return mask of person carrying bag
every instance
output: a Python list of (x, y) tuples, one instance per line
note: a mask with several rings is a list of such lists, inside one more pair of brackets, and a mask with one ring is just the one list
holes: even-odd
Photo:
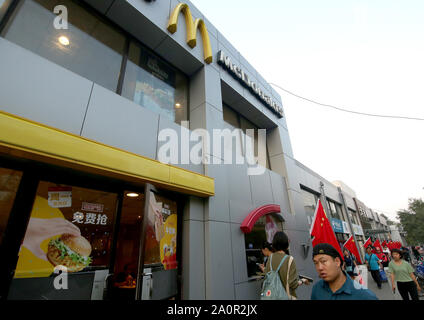
[[(298, 286), (304, 283), (309, 285), (309, 282), (305, 279), (299, 280), (295, 263), (293, 257), (289, 255), (288, 248), (289, 243), (287, 235), (283, 232), (277, 232), (274, 237), (272, 245), (275, 251), (270, 258), (265, 268), (265, 272), (267, 275), (264, 282), (261, 294), (261, 299), (267, 300), (272, 299), (280, 299), (293, 300), (297, 299), (296, 291), (295, 291)], [(272, 286), (269, 293), (267, 289), (268, 287), (269, 279), (268, 272), (273, 271), (278, 274), (281, 285), (287, 296), (287, 298), (282, 294), (278, 294), (279, 298), (271, 298), (273, 294)], [(267, 293), (271, 295), (267, 297)]]
[(275, 270), (272, 269), (272, 260), (273, 254), (270, 257), (270, 266), (271, 270), (266, 273), (265, 279), (263, 283), (261, 294), (261, 300), (288, 300), (290, 299), (288, 294), (289, 290), (287, 286), (284, 288), (281, 281), (279, 272), (282, 265), (288, 256), (289, 255), (285, 255), (278, 266), (279, 267)]

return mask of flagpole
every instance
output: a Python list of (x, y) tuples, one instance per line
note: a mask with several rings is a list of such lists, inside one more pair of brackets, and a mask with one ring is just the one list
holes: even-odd
[[(317, 202), (314, 215), (313, 217), (312, 224), (311, 224), (309, 233), (311, 236), (313, 228), (315, 224), (316, 218), (318, 211), (320, 199), (318, 199)], [(311, 241), (313, 240), (312, 238)]]
[(353, 227), (349, 216), (349, 212), (344, 196), (340, 187), (337, 187), (338, 191), (344, 207), (347, 217), (349, 227), (356, 247), (359, 254), (361, 258), (361, 260), (364, 260), (364, 258), (361, 254), (361, 252), (359, 249), (358, 244)]

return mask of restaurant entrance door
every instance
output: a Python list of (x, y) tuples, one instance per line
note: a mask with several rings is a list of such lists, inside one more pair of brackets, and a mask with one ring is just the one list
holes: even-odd
[(153, 300), (176, 298), (178, 291), (177, 281), (178, 275), (177, 250), (177, 202), (165, 197), (155, 190), (151, 185), (147, 184), (144, 194), (125, 190), (122, 205), (116, 251), (116, 257), (112, 276), (108, 282), (108, 294), (107, 299), (114, 300)]

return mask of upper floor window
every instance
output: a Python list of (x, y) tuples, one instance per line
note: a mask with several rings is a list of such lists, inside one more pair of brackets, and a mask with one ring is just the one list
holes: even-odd
[(310, 226), (312, 223), (313, 219), (316, 209), (317, 202), (319, 198), (317, 194), (308, 191), (302, 188), (301, 187), (301, 191), (303, 202), (304, 208), (308, 223)]
[(353, 225), (354, 224), (359, 225), (359, 223), (356, 216), (356, 212), (350, 209), (348, 209), (349, 211), (349, 217)]
[[(260, 128), (244, 117), (228, 106), (224, 104), (223, 107), (223, 116), (224, 122), (234, 129), (241, 129), (242, 134), (243, 136), (241, 141), (246, 141), (247, 129), (254, 129), (254, 134), (252, 144), (252, 150), (255, 156), (258, 156), (259, 144), (259, 130)], [(269, 154), (266, 146), (266, 168), (269, 169), (271, 168), (269, 158)], [(241, 150), (244, 150), (244, 155), (246, 155), (246, 151), (243, 147)]]
[(342, 214), (341, 210), (341, 206), (338, 204), (330, 200), (327, 200), (328, 202), (330, 212), (329, 213), (331, 217), (332, 218), (340, 220), (342, 220), (343, 215)]
[[(116, 92), (125, 44), (125, 36), (114, 28), (72, 1), (64, 0), (60, 2), (40, 0), (25, 0), (20, 2), (4, 31), (2, 36), (11, 41), (61, 66), (101, 85), (110, 90)], [(68, 29), (56, 29), (54, 23), (57, 16), (54, 12), (54, 7), (59, 4), (65, 6), (68, 12)]]
[[(141, 106), (158, 113), (178, 123), (187, 119), (188, 93), (188, 81), (187, 77), (153, 54), (118, 28), (96, 13), (75, 1), (69, 0), (58, 1), (36, 0), (21, 0), (12, 14), (1, 35), (8, 40), (38, 55), (133, 101)], [(54, 24), (58, 17), (53, 11), (58, 4), (67, 8), (68, 29), (57, 29)], [(0, 20), (4, 10), (0, 9)]]
[(128, 58), (122, 91), (123, 96), (148, 109), (165, 116), (171, 120), (179, 123), (187, 119), (188, 101), (188, 79), (180, 72), (176, 70), (168, 64), (151, 53), (133, 41), (131, 41), (129, 49)]

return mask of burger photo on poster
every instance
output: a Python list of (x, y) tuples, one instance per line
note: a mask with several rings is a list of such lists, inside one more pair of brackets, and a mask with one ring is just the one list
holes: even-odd
[(50, 241), (48, 247), (47, 257), (50, 263), (55, 266), (60, 265), (66, 267), (68, 272), (77, 272), (82, 270), (90, 265), (92, 261), (90, 255), (92, 250), (91, 245), (84, 237), (67, 234), (63, 234), (58, 238)]

